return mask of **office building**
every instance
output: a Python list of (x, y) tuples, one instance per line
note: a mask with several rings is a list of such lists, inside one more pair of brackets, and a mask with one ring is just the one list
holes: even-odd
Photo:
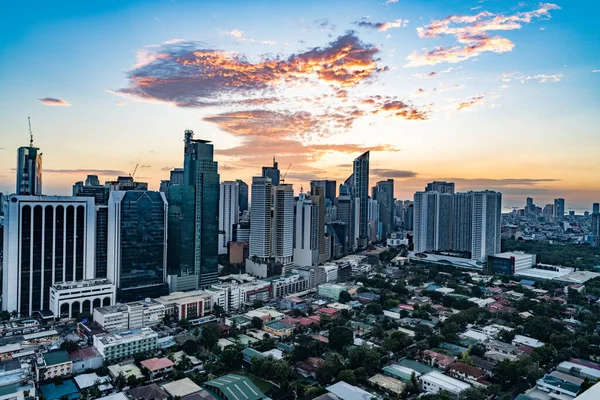
[(110, 195), (108, 209), (108, 279), (116, 284), (119, 299), (126, 301), (133, 301), (150, 297), (157, 297), (169, 291), (166, 285), (166, 263), (167, 251), (166, 242), (168, 205), (163, 193), (152, 191), (113, 191)]
[(275, 158), (273, 158), (273, 166), (271, 167), (262, 167), (262, 177), (265, 178), (270, 178), (272, 186), (278, 186), (280, 183), (280, 171), (278, 168), (278, 164), (275, 160)]
[(337, 182), (334, 180), (314, 180), (310, 182), (311, 188), (311, 193), (315, 192), (314, 191), (314, 187), (322, 187), (324, 195), (326, 200), (329, 200), (328, 204), (335, 204), (337, 195)]
[(310, 197), (303, 193), (301, 193), (296, 203), (294, 244), (293, 259), (295, 266), (310, 266), (318, 264), (319, 259), (318, 238), (318, 206), (314, 205)]
[(453, 250), (461, 252), (470, 252), (472, 245), (472, 227), (473, 205), (473, 198), (472, 193), (468, 192), (469, 193), (457, 193), (454, 195), (453, 214)]
[(495, 274), (511, 275), (533, 268), (536, 264), (536, 254), (527, 254), (523, 252), (514, 251), (516, 252), (506, 252), (492, 255), (490, 254), (487, 259), (489, 272), (490, 271)]
[(598, 203), (594, 203), (593, 207), (593, 211), (591, 215), (591, 234), (595, 237), (600, 237), (600, 210), (598, 210)]
[(248, 210), (248, 197), (249, 193), (248, 186), (245, 182), (237, 178), (236, 182), (238, 182), (239, 190), (239, 213), (243, 213)]
[(418, 252), (445, 251), (451, 250), (452, 246), (452, 195), (435, 191), (428, 191), (424, 192), (416, 192), (414, 198), (414, 249)]
[(600, 203), (593, 203), (592, 208), (592, 213), (595, 214), (600, 214)]
[(93, 345), (104, 358), (105, 362), (108, 364), (124, 359), (133, 357), (134, 355), (153, 351), (158, 348), (158, 334), (150, 328), (144, 327), (138, 330), (128, 331), (117, 333), (102, 334), (93, 336)]
[(251, 216), (249, 250), (249, 258), (257, 257), (258, 261), (264, 262), (271, 257), (271, 237), (272, 217), (271, 208), (273, 195), (272, 194), (273, 189), (271, 181), (271, 178), (259, 177), (253, 177), (251, 189), (252, 196), (251, 209)]
[(354, 247), (354, 201), (351, 192), (351, 188), (345, 185), (340, 185), (340, 193), (337, 200), (337, 220), (345, 225), (344, 241), (346, 244), (345, 252), (353, 251)]
[(33, 196), (38, 196), (42, 195), (42, 154), (39, 148), (33, 146), (33, 137), (31, 134), (29, 146), (26, 146), (18, 148), (18, 152), (16, 174), (16, 195)]
[(355, 247), (360, 248), (365, 248), (368, 244), (368, 208), (369, 186), (369, 162), (370, 154), (368, 151), (357, 157), (353, 162), (353, 182), (352, 184), (354, 193), (355, 205), (354, 213), (355, 215), (355, 225), (357, 229), (354, 233), (356, 238)]
[(116, 289), (114, 284), (106, 279), (87, 279), (79, 281), (54, 283), (50, 289), (50, 310), (55, 317), (66, 318), (76, 318), (82, 313), (87, 315), (92, 313), (93, 309), (102, 306), (109, 306), (116, 303)]
[(385, 181), (379, 181), (373, 189), (373, 194), (372, 198), (379, 204), (379, 220), (381, 224), (381, 238), (386, 238), (393, 232), (395, 227), (394, 218), (395, 213), (394, 190), (394, 179), (389, 179)]
[(119, 331), (119, 332), (147, 327), (162, 323), (165, 315), (165, 306), (159, 302), (149, 299), (122, 304), (116, 304), (112, 306), (94, 308), (93, 313), (93, 320), (97, 323), (104, 329), (110, 332)]
[(311, 199), (317, 210), (317, 233), (318, 255), (318, 262), (321, 263), (325, 262), (328, 258), (325, 240), (326, 207), (325, 190), (324, 186), (317, 185), (313, 186), (311, 182)]
[(274, 259), (276, 263), (282, 263), (284, 267), (292, 265), (294, 242), (294, 198), (293, 187), (290, 183), (272, 187), (273, 198), (272, 237), (271, 255)]
[(554, 217), (559, 218), (563, 218), (565, 213), (565, 199), (561, 198), (556, 198), (558, 199), (554, 199)]
[(237, 224), (239, 220), (239, 183), (236, 181), (225, 181), (220, 184), (219, 217), (219, 254), (227, 254), (228, 250), (228, 243), (233, 241), (233, 226)]
[(50, 288), (54, 283), (77, 281), (94, 278), (95, 236), (95, 212), (93, 199), (81, 197), (59, 196), (28, 196), (10, 195), (7, 200), (4, 228), (4, 252), (2, 304), (4, 309), (10, 312), (16, 311), (23, 316), (28, 316), (39, 310), (50, 310)]
[(168, 258), (169, 280), (171, 290), (194, 290), (200, 287), (207, 287), (216, 282), (218, 275), (218, 248), (219, 226), (218, 222), (219, 204), (219, 183), (218, 164), (213, 160), (214, 148), (210, 141), (193, 139), (194, 132), (188, 129), (184, 133), (184, 158), (183, 179), (180, 171), (173, 171), (168, 191), (169, 213)]
[(454, 194), (455, 192), (455, 183), (451, 182), (439, 181), (433, 181), (435, 182), (431, 182), (426, 185), (425, 191), (434, 191), (445, 194)]
[(370, 198), (368, 200), (368, 219), (369, 227), (368, 236), (370, 242), (374, 242), (378, 241), (381, 237), (382, 231), (382, 224), (380, 220), (380, 205), (377, 200)]

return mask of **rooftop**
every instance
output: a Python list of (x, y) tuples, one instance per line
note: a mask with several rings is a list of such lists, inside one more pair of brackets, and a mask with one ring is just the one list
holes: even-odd
[(349, 384), (343, 381), (340, 381), (326, 388), (327, 391), (335, 395), (342, 400), (370, 400), (377, 396), (372, 394), (358, 387)]
[(154, 337), (158, 337), (157, 333), (151, 329), (147, 327), (140, 328), (141, 329), (112, 334), (105, 334), (96, 336), (97, 338), (102, 344), (107, 345), (121, 343), (119, 342), (130, 340), (140, 340), (145, 338)]
[(46, 400), (58, 400), (66, 396), (70, 400), (80, 399), (80, 394), (73, 381), (74, 380), (69, 379), (62, 382), (62, 384), (51, 383), (40, 386), (40, 390)]
[(152, 384), (132, 389), (127, 392), (132, 399), (141, 400), (162, 400), (167, 398), (168, 394), (160, 387), (157, 384), (153, 383)]
[(167, 383), (162, 385), (162, 387), (170, 396), (175, 397), (182, 397), (194, 393), (198, 392), (203, 389), (188, 378), (184, 378), (179, 380)]
[(271, 329), (276, 330), (280, 330), (293, 329), (293, 326), (288, 325), (284, 323), (278, 321), (275, 321), (264, 324)]
[(50, 366), (55, 365), (71, 362), (69, 355), (66, 351), (62, 350), (58, 350), (42, 354), (45, 361), (46, 366)]
[(244, 376), (233, 374), (228, 374), (212, 380), (205, 382), (205, 386), (208, 390), (222, 393), (223, 400), (259, 400), (268, 397), (258, 389), (258, 388), (251, 380)]
[(435, 383), (438, 386), (449, 392), (454, 393), (459, 393), (471, 387), (469, 384), (456, 379), (435, 371), (433, 371), (421, 376), (419, 379), (424, 380)]
[(156, 371), (174, 366), (174, 363), (172, 361), (165, 357), (164, 358), (160, 358), (154, 357), (155, 358), (148, 359), (140, 362), (140, 364), (146, 368), (151, 371)]

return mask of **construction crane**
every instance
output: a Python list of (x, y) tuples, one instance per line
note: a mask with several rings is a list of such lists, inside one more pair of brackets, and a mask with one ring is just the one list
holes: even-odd
[(290, 168), (293, 165), (291, 164), (290, 163), (286, 170), (283, 176), (280, 180), (282, 184), (285, 184), (285, 179), (288, 173)]
[(33, 147), (33, 135), (31, 126), (30, 117), (28, 117), (29, 132), (30, 136), (30, 147)]
[(136, 164), (136, 165), (132, 173), (131, 172), (129, 176), (133, 178), (131, 179), (133, 179), (138, 168), (139, 164), (140, 163)]

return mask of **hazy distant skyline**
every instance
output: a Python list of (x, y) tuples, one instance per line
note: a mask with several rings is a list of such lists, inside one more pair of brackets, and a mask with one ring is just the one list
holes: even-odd
[(399, 0), (274, 2), (270, 1), (112, 1), (96, 2), (15, 2), (5, 5), (0, 26), (0, 133), (0, 192), (14, 193), (17, 148), (28, 144), (27, 115), (32, 119), (34, 142), (43, 152), (45, 194), (69, 194), (73, 183), (95, 173), (103, 181), (130, 173), (139, 162), (136, 178), (147, 181), (156, 190), (171, 168), (183, 166), (183, 129), (194, 129), (195, 137), (213, 141), (222, 180), (244, 179), (248, 184), (275, 155), (283, 172), (292, 164), (286, 180), (297, 193), (312, 179), (345, 179), (351, 172), (352, 160), (366, 150), (371, 150), (371, 183), (394, 177), (397, 199), (409, 199), (430, 180), (456, 181), (457, 191), (491, 189), (503, 192), (504, 207), (523, 206), (528, 195), (541, 207), (558, 197), (566, 198), (566, 210), (591, 210), (591, 203), (600, 201), (600, 31), (595, 20), (600, 4), (582, 0), (560, 1), (548, 3), (482, 0), (433, 1)]

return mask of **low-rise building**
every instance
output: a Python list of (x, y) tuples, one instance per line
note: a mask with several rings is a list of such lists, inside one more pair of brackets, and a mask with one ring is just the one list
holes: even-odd
[(154, 357), (140, 362), (141, 366), (149, 372), (151, 380), (155, 378), (155, 377), (169, 373), (173, 371), (174, 363), (169, 359), (165, 357), (161, 358)]
[(158, 345), (158, 334), (150, 328), (145, 327), (138, 330), (128, 331), (117, 334), (106, 334), (94, 336), (93, 341), (94, 345), (98, 351), (104, 358), (106, 362), (111, 362), (127, 358), (137, 354), (146, 352), (157, 349)]
[(205, 382), (204, 387), (212, 393), (218, 396), (219, 400), (238, 400), (242, 399), (247, 400), (260, 400), (268, 398), (251, 380), (244, 376), (233, 374), (228, 374), (212, 380)]
[(42, 354), (39, 354), (36, 360), (36, 376), (38, 381), (42, 381), (71, 374), (72, 370), (72, 362), (67, 352), (63, 350), (57, 350)]
[(50, 287), (50, 309), (56, 317), (65, 318), (73, 318), (81, 313), (90, 313), (95, 307), (108, 306), (116, 303), (116, 285), (105, 279), (95, 279), (71, 282), (56, 283)]
[(280, 302), (280, 306), (285, 309), (288, 310), (292, 311), (298, 309), (298, 310), (302, 310), (307, 308), (307, 305), (305, 300), (298, 297), (292, 297), (287, 297), (281, 300)]
[(197, 290), (196, 291), (182, 292), (174, 292), (166, 296), (158, 297), (160, 298), (154, 299), (165, 306), (165, 314), (178, 316), (179, 319), (191, 319), (201, 317), (212, 312), (213, 304), (213, 298), (212, 294), (205, 291)]
[(538, 348), (544, 346), (545, 344), (539, 340), (524, 336), (520, 335), (516, 335), (512, 341), (511, 344), (514, 346), (528, 346), (534, 348)]
[(72, 367), (72, 371), (75, 373), (82, 373), (90, 369), (96, 369), (102, 367), (104, 363), (104, 359), (100, 353), (98, 352), (96, 348), (92, 346), (87, 346), (89, 347), (74, 349), (76, 350), (69, 351), (69, 356), (73, 364)]
[(119, 375), (123, 375), (126, 379), (132, 376), (138, 379), (144, 379), (144, 376), (141, 371), (136, 365), (131, 362), (125, 363), (112, 365), (108, 366), (109, 375), (114, 381)]
[(298, 274), (294, 274), (283, 277), (276, 278), (274, 279), (270, 279), (271, 285), (271, 292), (272, 298), (276, 299), (296, 294), (310, 289), (309, 284), (309, 280), (303, 276)]
[(293, 331), (293, 326), (288, 325), (278, 321), (274, 321), (263, 325), (263, 329), (267, 332), (271, 333), (279, 337), (286, 337), (290, 335)]
[(344, 285), (334, 284), (323, 284), (318, 286), (317, 292), (319, 296), (321, 296), (335, 300), (339, 300), (340, 293), (348, 290), (348, 286)]
[(116, 304), (112, 306), (102, 307), (95, 308), (93, 312), (94, 321), (106, 330), (110, 332), (137, 329), (146, 326), (153, 326), (162, 322), (165, 315), (165, 305), (148, 298), (143, 301), (139, 301), (123, 304)]
[(459, 380), (435, 371), (432, 371), (419, 377), (420, 386), (421, 390), (427, 393), (437, 394), (442, 391), (448, 392), (454, 399), (458, 400), (462, 392), (463, 392), (472, 386)]

